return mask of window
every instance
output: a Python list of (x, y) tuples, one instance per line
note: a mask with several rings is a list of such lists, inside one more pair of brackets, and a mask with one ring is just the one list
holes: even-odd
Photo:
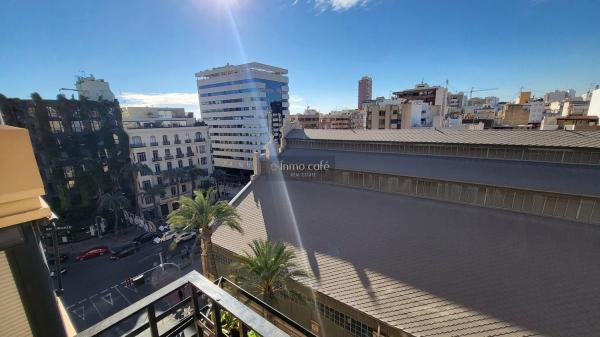
[(144, 152), (139, 152), (141, 153), (137, 153), (137, 158), (139, 162), (145, 162), (146, 160), (146, 153)]
[(155, 173), (157, 174), (161, 172), (160, 165), (161, 164), (155, 164)]
[(153, 160), (155, 160), (155, 161), (159, 160), (158, 151), (159, 150), (154, 150), (152, 151), (153, 155)]
[(75, 181), (73, 180), (69, 180), (67, 183), (67, 189), (71, 189), (75, 187)]
[(99, 131), (101, 129), (101, 125), (99, 121), (95, 120), (92, 120), (90, 121), (91, 125), (91, 130), (94, 131)]
[(187, 150), (188, 155), (189, 153), (193, 153), (193, 151), (190, 145), (189, 147), (188, 145)]
[(201, 165), (206, 165), (207, 163), (207, 159), (206, 157), (202, 157), (201, 160)]
[(177, 195), (176, 188), (177, 187), (172, 186), (171, 189), (171, 195)]
[(167, 169), (170, 170), (172, 169), (172, 163), (171, 162), (167, 162)]
[(73, 178), (74, 176), (74, 171), (72, 166), (65, 166), (63, 169), (64, 173), (64, 177), (67, 178)]
[(200, 153), (204, 153), (206, 152), (205, 145), (201, 145), (197, 147), (198, 152)]
[(141, 137), (139, 136), (133, 136), (132, 139), (132, 144), (136, 145), (140, 145), (142, 142)]
[(178, 156), (184, 155), (183, 154), (181, 148), (176, 148), (176, 152)]
[(151, 145), (154, 144), (156, 144), (156, 137), (154, 136), (150, 136), (150, 139)]
[(178, 160), (178, 166), (179, 168), (183, 168), (183, 161), (182, 160)]
[(164, 135), (162, 136), (163, 142), (164, 145), (168, 145), (171, 143), (168, 140), (168, 136), (166, 135)]
[(60, 116), (58, 114), (57, 110), (55, 108), (51, 107), (47, 106), (49, 107), (46, 107), (47, 113), (48, 111), (48, 116), (51, 118), (59, 118)]
[(170, 153), (170, 149), (165, 149), (165, 156), (170, 156), (171, 154)]
[(147, 190), (151, 188), (151, 181), (149, 180), (144, 180), (142, 184), (142, 188), (145, 190)]
[(64, 130), (61, 121), (50, 121), (49, 123), (51, 132), (54, 133), (62, 133)]
[(181, 187), (182, 194), (183, 193), (185, 193), (187, 189), (187, 188), (186, 184), (182, 184)]
[(193, 165), (193, 161), (190, 157), (188, 160), (188, 166), (192, 167)]
[(75, 120), (77, 121), (72, 121), (71, 124), (72, 130), (77, 133), (80, 133), (84, 131), (84, 129), (83, 122), (79, 120)]
[(154, 200), (154, 197), (150, 195), (146, 195), (148, 196), (145, 196), (145, 203), (148, 204), (153, 204)]

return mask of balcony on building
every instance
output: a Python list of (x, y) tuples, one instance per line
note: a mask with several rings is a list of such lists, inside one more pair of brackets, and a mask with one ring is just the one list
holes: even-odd
[(153, 157), (152, 160), (153, 162), (157, 162), (162, 160), (162, 157), (160, 157), (156, 156), (158, 157)]
[(166, 140), (163, 140), (162, 144), (165, 145), (170, 145), (170, 141)]
[(181, 144), (181, 140), (177, 139), (175, 141), (174, 139), (174, 144)]
[(139, 148), (144, 147), (147, 145), (144, 143), (130, 143), (130, 148)]
[(193, 152), (188, 152), (186, 153), (187, 157), (191, 157), (195, 155), (194, 154)]
[(164, 158), (166, 160), (172, 160), (174, 158), (173, 155), (165, 155)]
[(157, 146), (160, 144), (157, 142), (150, 142), (150, 146)]
[[(291, 319), (227, 279), (222, 277), (213, 282), (194, 270), (187, 274), (76, 335), (76, 337), (86, 337), (101, 336), (116, 331), (126, 336), (147, 335), (155, 337), (170, 336), (247, 336), (257, 334), (261, 336), (315, 336), (314, 334)], [(222, 324), (224, 314), (231, 316), (238, 322), (237, 326), (229, 331)], [(263, 315), (269, 316), (269, 321)], [(182, 294), (178, 299), (172, 300)]]
[(184, 154), (182, 153), (177, 153), (176, 156), (176, 158), (183, 158), (184, 156)]
[(194, 142), (205, 142), (206, 140), (204, 138), (200, 137), (196, 137), (194, 140)]
[(189, 143), (187, 144), (191, 143), (191, 139), (185, 139), (185, 143)]

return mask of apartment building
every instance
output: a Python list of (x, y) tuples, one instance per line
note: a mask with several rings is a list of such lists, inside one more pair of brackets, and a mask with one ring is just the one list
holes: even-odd
[(588, 109), (590, 105), (590, 101), (586, 101), (579, 99), (574, 99), (563, 102), (561, 115), (566, 116), (586, 116), (588, 113)]
[(363, 76), (358, 82), (358, 109), (361, 109), (363, 103), (364, 103), (372, 99), (372, 78), (369, 76)]
[(571, 99), (575, 98), (576, 94), (575, 90), (571, 89), (567, 90), (554, 90), (556, 91), (546, 93), (543, 98), (543, 101), (548, 104), (554, 102), (562, 102), (562, 101)]
[(289, 121), (296, 123), (298, 127), (302, 128), (315, 129), (320, 127), (320, 113), (316, 110), (307, 108), (302, 114), (295, 114), (289, 116)]
[(335, 111), (328, 114), (321, 115), (319, 123), (319, 128), (324, 129), (351, 129), (351, 114), (343, 111)]
[(130, 156), (132, 162), (146, 165), (153, 173), (148, 175), (137, 174), (136, 198), (141, 212), (145, 218), (149, 219), (165, 216), (179, 206), (178, 200), (181, 195), (191, 196), (193, 191), (206, 181), (213, 171), (208, 126), (196, 121), (192, 113), (186, 113), (183, 108), (166, 108), (128, 107), (123, 109), (123, 125), (129, 138)]
[(272, 66), (253, 62), (248, 64), (236, 65), (228, 65), (203, 71), (196, 73), (197, 83), (202, 120), (209, 126), (209, 131), (212, 144), (214, 166), (227, 169), (244, 170), (252, 170), (252, 156), (254, 152), (265, 153), (265, 146), (272, 137), (277, 144), (280, 138), (280, 129), (283, 125), (283, 121), (289, 114), (287, 69)]
[(115, 97), (110, 88), (109, 83), (101, 79), (97, 79), (91, 74), (88, 76), (82, 76), (78, 77), (76, 82), (76, 86), (80, 99), (84, 97), (89, 100), (95, 101), (99, 101), (106, 100), (111, 102), (115, 100)]
[(463, 108), (467, 103), (466, 95), (462, 92), (460, 92), (455, 94), (451, 93), (448, 94), (447, 102), (447, 106), (450, 108)]
[(363, 109), (365, 113), (365, 129), (405, 129), (417, 127), (429, 127), (433, 126), (435, 117), (440, 115), (441, 106), (436, 106), (425, 103), (421, 101), (406, 101), (403, 99), (396, 99), (392, 100), (384, 100), (371, 104), (365, 105)]
[(118, 102), (105, 100), (100, 101), (67, 99), (63, 96), (51, 100), (43, 99), (38, 94), (33, 94), (31, 99), (6, 98), (0, 94), (0, 107), (5, 124), (28, 129), (30, 137), (46, 193), (46, 200), (55, 213), (64, 221), (77, 229), (87, 229), (87, 225), (94, 222), (92, 217), (98, 206), (98, 196), (115, 188), (115, 181), (127, 197), (133, 198), (133, 187), (130, 180), (122, 174), (129, 162), (127, 137), (122, 127), (121, 109)]
[(448, 92), (446, 88), (438, 86), (430, 86), (426, 83), (420, 83), (414, 86), (416, 88), (399, 91), (393, 93), (394, 98), (403, 99), (407, 101), (421, 101), (428, 104), (433, 105), (444, 106), (446, 103)]

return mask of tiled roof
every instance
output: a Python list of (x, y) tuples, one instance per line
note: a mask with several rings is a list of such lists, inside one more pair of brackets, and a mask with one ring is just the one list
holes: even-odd
[(600, 150), (600, 131), (536, 130), (462, 130), (440, 129), (412, 129), (390, 130), (340, 130), (318, 129), (294, 129), (285, 138), (293, 139), (330, 140), (351, 141), (384, 142), (429, 143), (470, 144), (518, 146), (556, 147), (594, 148)]
[(296, 148), (290, 147), (286, 149), (281, 155), (282, 160), (289, 163), (314, 162), (316, 158), (326, 158), (334, 168), (356, 171), (389, 174), (403, 176), (427, 178), (448, 181), (464, 182), (480, 184), (558, 193), (600, 197), (600, 183), (589, 182), (600, 182), (600, 169), (587, 165), (562, 164), (524, 161), (516, 161), (436, 156), (408, 155), (385, 153), (341, 151)]
[(467, 206), (360, 189), (297, 180), (279, 181), (260, 176), (233, 203), (240, 212), (244, 236), (223, 227), (216, 230), (212, 241), (235, 253), (247, 252), (250, 240), (261, 238), (287, 242), (297, 253), (297, 259), (311, 269), (316, 279), (305, 283), (322, 293), (416, 336), (600, 336), (600, 290), (600, 248), (600, 232), (597, 228), (561, 220), (520, 214), (506, 211)]

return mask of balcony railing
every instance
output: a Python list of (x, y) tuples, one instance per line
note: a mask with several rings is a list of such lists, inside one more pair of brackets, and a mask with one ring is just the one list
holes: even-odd
[(176, 140), (175, 139), (174, 144), (181, 144), (181, 140)]
[(184, 154), (182, 153), (177, 153), (176, 156), (176, 158), (183, 158), (184, 156)]
[(171, 155), (165, 155), (164, 158), (166, 160), (172, 160), (174, 157)]
[(152, 160), (154, 162), (161, 161), (162, 159), (162, 157), (153, 157)]
[(150, 142), (150, 146), (158, 146), (159, 143), (157, 142)]
[(147, 145), (144, 143), (130, 143), (130, 148), (139, 148), (144, 147)]
[(204, 142), (207, 141), (203, 138), (196, 138), (195, 137), (194, 142)]
[(191, 143), (191, 139), (185, 139), (185, 143)]
[[(215, 284), (194, 270), (187, 274), (76, 335), (78, 337), (86, 337), (99, 336), (114, 331), (118, 331), (119, 335), (132, 336), (143, 334), (148, 334), (153, 337), (177, 336), (185, 332), (186, 337), (190, 333), (196, 336), (248, 336), (250, 329), (262, 336), (282, 337), (291, 335), (315, 337), (312, 333), (281, 313), (226, 279), (222, 278)], [(222, 326), (221, 315), (226, 312), (236, 318), (239, 323), (237, 331), (225, 331)], [(190, 293), (188, 297), (172, 305), (164, 310), (160, 310), (160, 304), (172, 299), (177, 294)], [(268, 311), (277, 322), (280, 327), (275, 326), (254, 310)], [(249, 306), (226, 291), (228, 287), (253, 304)]]
[(164, 139), (162, 143), (164, 145), (170, 145), (170, 141), (166, 140), (168, 141), (164, 141)]
[(186, 153), (187, 157), (195, 156), (194, 155), (194, 153), (192, 152), (188, 152)]

